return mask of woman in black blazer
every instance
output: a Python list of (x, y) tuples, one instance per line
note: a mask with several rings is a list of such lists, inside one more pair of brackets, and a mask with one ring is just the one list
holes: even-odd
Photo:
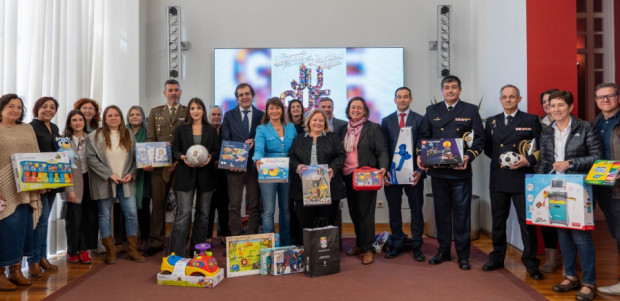
[[(205, 104), (198, 98), (194, 98), (189, 101), (184, 124), (179, 125), (175, 131), (172, 147), (173, 160), (179, 162), (178, 167), (176, 186), (178, 197), (178, 202), (176, 216), (172, 227), (169, 244), (168, 254), (173, 252), (179, 256), (185, 257), (193, 256), (195, 244), (206, 242), (208, 225), (208, 220), (211, 198), (215, 187), (213, 162), (217, 161), (219, 155), (220, 147), (217, 130), (208, 122)], [(190, 147), (196, 144), (203, 145), (209, 151), (209, 156), (206, 162), (199, 166), (194, 166), (188, 162), (185, 154)], [(194, 219), (194, 225), (191, 234), (189, 256), (186, 256), (186, 248), (188, 235), (190, 231), (192, 205), (196, 189), (198, 191)]]
[(388, 155), (384, 143), (381, 127), (377, 124), (368, 120), (369, 110), (364, 99), (360, 97), (354, 97), (347, 103), (346, 115), (349, 121), (347, 126), (341, 128), (339, 137), (343, 140), (345, 151), (345, 160), (342, 171), (345, 184), (348, 207), (356, 235), (356, 245), (345, 254), (351, 256), (363, 253), (362, 264), (370, 264), (374, 262), (375, 212), (377, 191), (357, 191), (353, 189), (353, 171), (358, 168), (366, 166), (378, 169), (381, 177), (383, 177), (388, 167)]

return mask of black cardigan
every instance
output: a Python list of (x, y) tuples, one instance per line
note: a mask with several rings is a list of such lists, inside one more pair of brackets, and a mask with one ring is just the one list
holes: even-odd
[(176, 185), (176, 189), (180, 191), (190, 191), (195, 188), (200, 188), (201, 191), (213, 191), (215, 188), (215, 180), (214, 182), (215, 173), (214, 162), (218, 160), (220, 151), (220, 144), (217, 131), (211, 124), (203, 124), (202, 131), (201, 145), (205, 146), (211, 155), (210, 163), (205, 166), (200, 168), (193, 168), (186, 165), (184, 161), (180, 159), (180, 155), (185, 155), (187, 151), (194, 143), (192, 131), (192, 125), (188, 124), (181, 124), (175, 129), (174, 138), (172, 146), (172, 156), (174, 161), (178, 161), (178, 168)]
[[(368, 120), (363, 125), (357, 145), (358, 159), (358, 168), (361, 167), (367, 166), (378, 169), (384, 168), (387, 172), (389, 169), (388, 155), (385, 144), (381, 127), (377, 124)], [(347, 125), (340, 128), (338, 135), (341, 142), (343, 141), (348, 129)]]
[(45, 122), (37, 119), (33, 119), (30, 123), (36, 135), (38, 144), (39, 146), (40, 152), (55, 152), (59, 148), (56, 144), (55, 138), (60, 137), (58, 127), (54, 123), (50, 123), (51, 133), (45, 124)]

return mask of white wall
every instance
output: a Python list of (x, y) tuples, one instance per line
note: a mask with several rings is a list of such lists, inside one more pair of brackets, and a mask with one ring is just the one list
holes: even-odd
[[(433, 97), (441, 99), (436, 67), (436, 52), (428, 49), (428, 42), (436, 39), (437, 5), (452, 5), (453, 17), (453, 45), (452, 72), (463, 80), (462, 99), (476, 103), (483, 96), (482, 118), (501, 112), (498, 89), (504, 84), (511, 83), (522, 88), (522, 94), (526, 96), (526, 67), (525, 0), (495, 1), (490, 0), (426, 1), (315, 0), (310, 3), (284, 0), (247, 1), (241, 0), (218, 1), (180, 0), (175, 1), (157, 0), (141, 0), (141, 56), (140, 104), (146, 109), (164, 103), (162, 83), (167, 79), (166, 5), (181, 5), (182, 40), (191, 41), (191, 49), (184, 52), (184, 76), (181, 80), (184, 101), (194, 96), (201, 97), (209, 104), (213, 102), (214, 89), (213, 76), (213, 48), (265, 47), (376, 47), (391, 46), (404, 47), (405, 84), (412, 89), (414, 98), (413, 109), (421, 114)], [(481, 226), (487, 230), (491, 230), (490, 207), (488, 199), (488, 162), (487, 158), (475, 161), (474, 192), (482, 197)], [(377, 209), (377, 223), (388, 223), (387, 209)], [(521, 108), (527, 108), (524, 100)], [(385, 199), (380, 191), (380, 198)]]

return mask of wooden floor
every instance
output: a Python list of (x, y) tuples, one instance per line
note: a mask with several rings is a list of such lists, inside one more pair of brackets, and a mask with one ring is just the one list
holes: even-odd
[[(84, 274), (97, 265), (103, 264), (103, 255), (93, 254), (93, 265), (67, 264), (63, 253), (49, 259), (60, 267), (58, 272), (45, 273), (45, 277), (38, 279), (33, 279), (33, 286), (19, 289), (13, 292), (0, 292), (0, 301), (9, 300), (25, 300), (32, 301), (41, 300), (63, 286)], [(618, 252), (614, 241), (610, 236), (603, 219), (600, 223), (597, 219), (597, 228), (594, 232), (594, 242), (596, 247), (597, 275), (598, 285), (609, 285), (618, 282), (618, 256)], [(505, 261), (505, 265), (507, 269), (550, 300), (574, 300), (574, 292), (562, 294), (555, 293), (551, 290), (552, 286), (560, 281), (562, 277), (560, 268), (555, 274), (545, 274), (545, 279), (538, 281), (531, 280), (527, 275), (525, 269), (520, 261), (520, 253), (515, 250), (510, 250)], [(482, 233), (480, 239), (471, 243), (487, 254), (493, 249), (489, 233)], [(343, 235), (347, 237), (354, 237), (351, 223), (343, 226)], [(601, 294), (597, 295), (597, 300), (620, 300), (620, 297)], [(377, 232), (390, 229), (387, 224), (377, 224), (376, 228)], [(434, 254), (426, 254), (429, 258)], [(544, 257), (540, 256), (541, 260), (544, 261)], [(482, 267), (473, 266), (474, 269)], [(404, 225), (405, 230), (409, 225)]]

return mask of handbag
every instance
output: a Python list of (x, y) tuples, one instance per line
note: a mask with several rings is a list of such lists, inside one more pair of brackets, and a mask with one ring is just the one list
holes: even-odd
[(353, 189), (357, 191), (374, 191), (379, 190), (382, 186), (382, 177), (377, 169), (366, 166), (359, 168), (354, 170), (353, 175)]
[(340, 272), (339, 232), (339, 228), (334, 226), (325, 226), (327, 227), (309, 228), (303, 229), (304, 252), (306, 257), (305, 274), (311, 277), (315, 277), (333, 274)]

